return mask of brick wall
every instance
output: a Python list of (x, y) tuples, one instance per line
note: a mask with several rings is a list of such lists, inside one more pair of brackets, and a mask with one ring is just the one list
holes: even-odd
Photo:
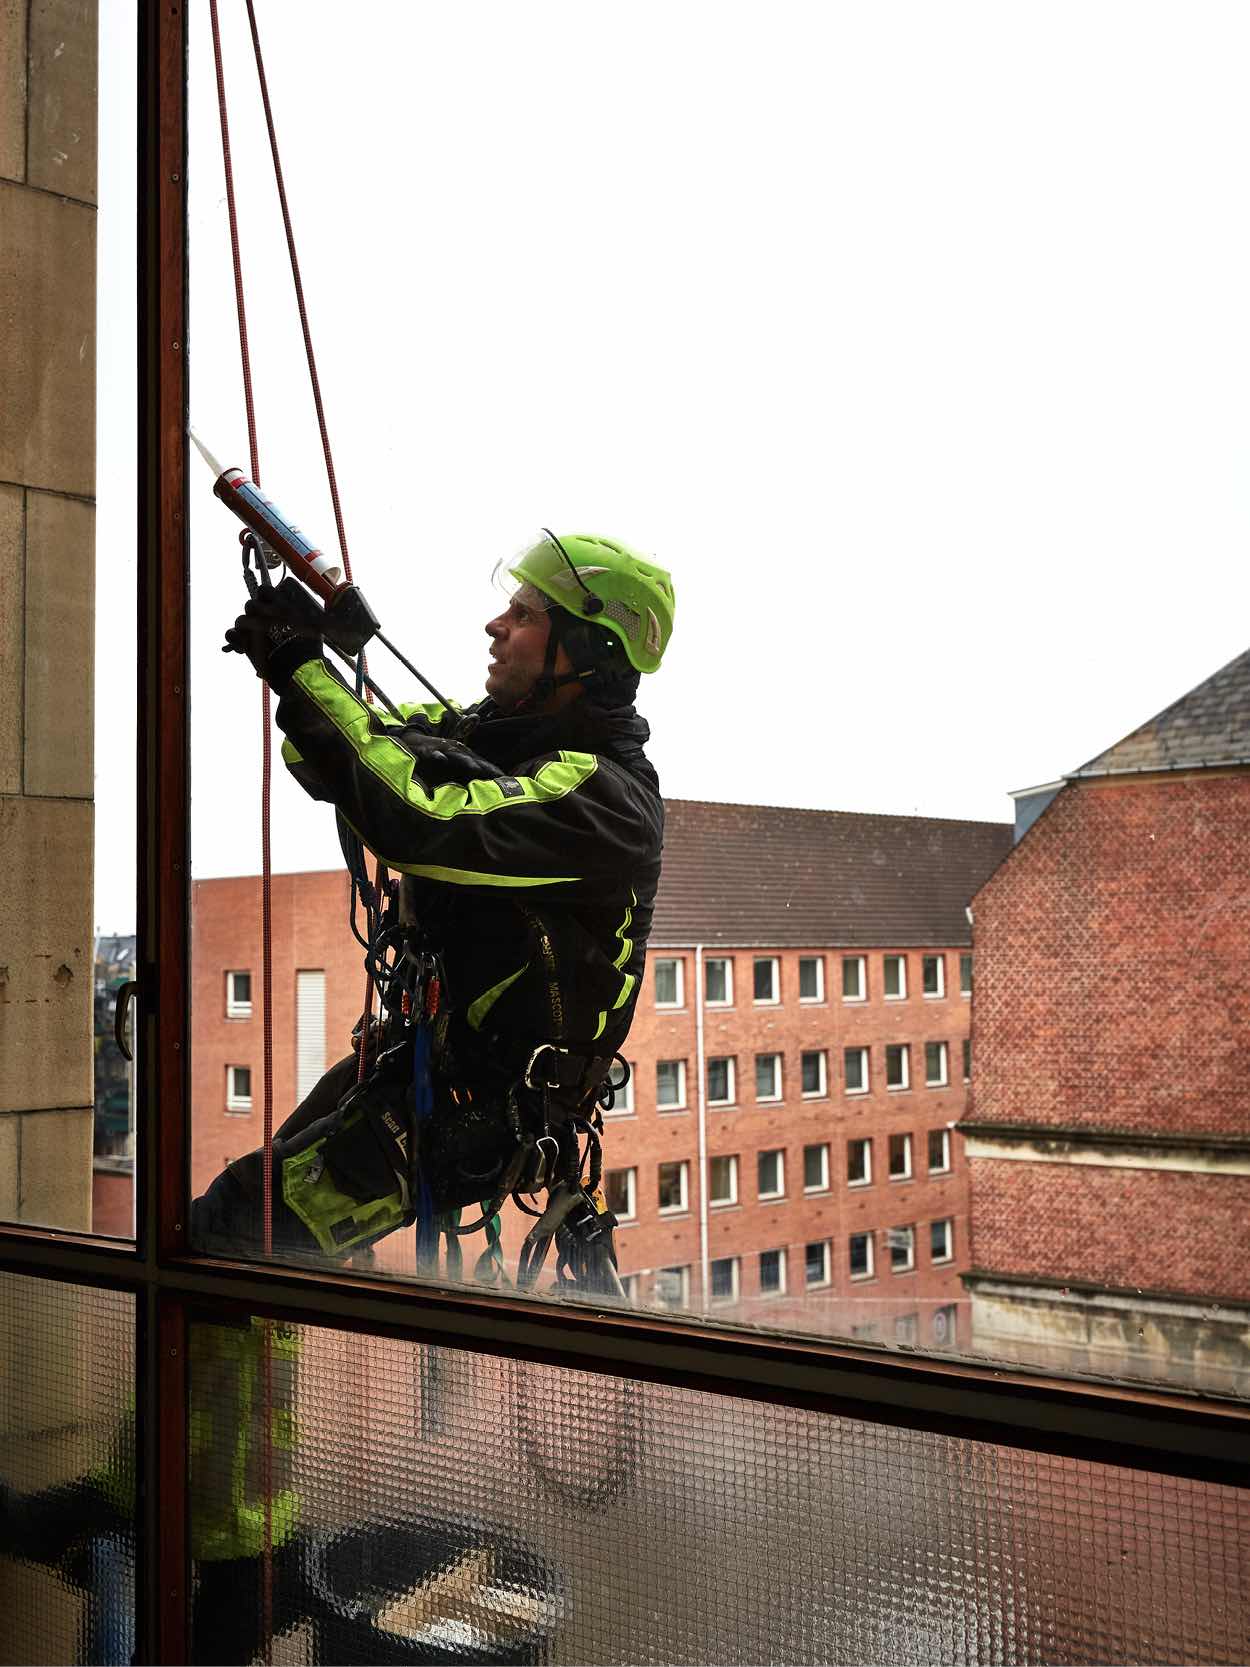
[(970, 1115), (977, 1121), (1161, 1132), (1250, 1134), (1250, 810), (1250, 773), (1088, 783), (1067, 787), (978, 895), (974, 904), (978, 975), (974, 1021), (975, 1070)]
[(1250, 1290), (1250, 1212), (1246, 1211), (1250, 1182), (1243, 1176), (977, 1159), (974, 1163), (973, 1265), (978, 1268), (1062, 1281), (1088, 1282), (1117, 1288), (1244, 1301)]

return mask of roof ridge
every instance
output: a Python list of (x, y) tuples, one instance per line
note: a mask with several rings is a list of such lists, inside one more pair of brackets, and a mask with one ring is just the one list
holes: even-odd
[(754, 801), (711, 800), (677, 796), (663, 795), (666, 808), (675, 804), (699, 805), (717, 808), (759, 811), (776, 811), (821, 817), (838, 817), (923, 823), (939, 822), (947, 825), (966, 827), (999, 828), (1012, 826), (1010, 822), (971, 818), (942, 817), (922, 814), (885, 811), (855, 811), (836, 808), (784, 805)]

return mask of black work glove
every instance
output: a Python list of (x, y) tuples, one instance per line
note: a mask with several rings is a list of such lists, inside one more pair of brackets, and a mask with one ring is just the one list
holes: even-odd
[(300, 665), (321, 655), (324, 626), (324, 610), (289, 574), (277, 587), (261, 586), (225, 635), (224, 651), (246, 655), (259, 677), (280, 687)]
[(415, 757), (418, 776), (433, 787), (453, 782), (466, 785), (476, 780), (501, 778), (504, 772), (460, 742), (434, 734), (422, 734), (407, 727), (402, 734), (402, 746)]

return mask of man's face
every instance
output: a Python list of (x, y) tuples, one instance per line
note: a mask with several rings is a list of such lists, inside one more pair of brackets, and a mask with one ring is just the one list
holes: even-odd
[[(485, 686), (487, 694), (502, 711), (510, 711), (528, 694), (541, 675), (550, 631), (548, 599), (532, 585), (523, 585), (514, 595), (505, 611), (486, 624), (485, 629), (491, 639), (490, 662)], [(562, 647), (556, 658), (556, 674), (570, 668)]]

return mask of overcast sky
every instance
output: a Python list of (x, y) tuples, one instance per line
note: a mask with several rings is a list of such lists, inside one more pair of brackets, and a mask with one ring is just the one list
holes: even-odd
[[(650, 551), (674, 573), (678, 622), (667, 662), (640, 697), (667, 795), (979, 819), (1010, 819), (1008, 790), (1052, 779), (1100, 751), (1246, 647), (1250, 513), (1250, 216), (1246, 216), (1250, 10), (1239, 5), (647, 3), (257, 3), (356, 576), (390, 633), (442, 688), (466, 701), (482, 692), (492, 565), (538, 528), (604, 531)], [(335, 539), (240, 0), (222, 0), (265, 489), (327, 549)], [(199, 876), (259, 868), (259, 688), (244, 662), (217, 649), (241, 598), (236, 531), (198, 460), (193, 466), (193, 860)], [(129, 4), (104, 0), (101, 118), (101, 663), (111, 702), (127, 684), (132, 512), (118, 481), (126, 428), (124, 272)], [(223, 461), (247, 465), (207, 5), (191, 18), (192, 422)], [(131, 924), (128, 738), (97, 727), (100, 926)], [(338, 865), (332, 818), (278, 771), (273, 849), (279, 870)], [(393, 698), (415, 697), (404, 671), (379, 651), (370, 665)]]

